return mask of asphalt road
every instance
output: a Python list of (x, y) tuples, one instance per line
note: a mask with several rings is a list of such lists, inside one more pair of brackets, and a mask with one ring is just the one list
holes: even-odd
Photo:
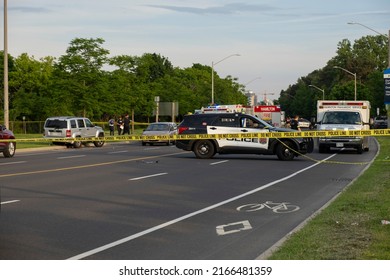
[[(100, 259), (104, 260), (135, 259), (166, 259), (200, 260), (205, 259), (255, 259), (287, 235), (335, 196), (361, 173), (377, 152), (376, 142), (371, 141), (370, 151), (359, 155), (351, 150), (320, 154), (316, 151), (307, 157), (301, 157), (289, 162), (279, 161), (276, 156), (238, 155), (218, 155), (210, 160), (199, 160), (190, 152), (185, 152), (173, 146), (142, 146), (136, 142), (108, 144), (101, 148), (89, 147), (78, 149), (63, 149), (46, 151), (22, 152), (18, 150), (14, 158), (8, 159), (0, 157), (1, 212), (0, 217), (0, 259)], [(328, 163), (320, 162), (326, 158)]]

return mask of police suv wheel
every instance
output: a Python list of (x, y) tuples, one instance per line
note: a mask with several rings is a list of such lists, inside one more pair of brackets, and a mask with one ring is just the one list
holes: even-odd
[(289, 147), (293, 147), (293, 145), (290, 141), (286, 141), (282, 143), (279, 143), (276, 149), (276, 153), (278, 158), (281, 160), (287, 161), (292, 160), (295, 156), (294, 151)]
[(197, 158), (202, 159), (208, 159), (213, 157), (215, 153), (215, 149), (213, 143), (209, 140), (199, 140), (201, 141), (197, 141), (194, 145), (193, 151)]

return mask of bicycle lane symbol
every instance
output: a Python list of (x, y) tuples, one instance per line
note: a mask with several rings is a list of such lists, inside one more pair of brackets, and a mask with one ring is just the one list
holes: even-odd
[[(299, 210), (300, 208), (299, 206), (293, 205), (287, 202), (277, 203), (271, 201), (267, 201), (264, 203), (255, 203), (243, 205), (236, 208), (237, 211), (242, 212), (252, 212), (267, 208), (271, 210), (275, 213), (289, 213), (294, 212)], [(246, 221), (242, 221), (216, 226), (216, 232), (219, 236), (224, 235), (235, 233), (237, 233), (241, 231), (253, 229), (249, 221), (245, 220)]]
[(252, 212), (267, 208), (271, 210), (275, 213), (289, 213), (294, 212), (299, 210), (300, 208), (299, 206), (293, 205), (287, 202), (284, 202), (278, 203), (270, 201), (266, 201), (265, 203), (255, 203), (243, 205), (236, 208), (237, 211), (242, 212)]

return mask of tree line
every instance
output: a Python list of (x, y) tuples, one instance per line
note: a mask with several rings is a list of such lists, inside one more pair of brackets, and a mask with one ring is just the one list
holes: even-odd
[[(160, 96), (160, 102), (179, 102), (179, 114), (184, 115), (209, 104), (211, 100), (211, 67), (199, 64), (195, 64), (191, 67), (183, 69), (176, 67), (164, 56), (154, 53), (146, 53), (141, 56), (121, 55), (110, 57), (108, 50), (103, 47), (104, 42), (103, 38), (76, 38), (71, 41), (66, 53), (58, 58), (48, 57), (37, 59), (24, 53), (17, 57), (9, 56), (9, 93), (10, 121), (21, 120), (24, 116), (26, 120), (44, 120), (50, 116), (69, 115), (86, 116), (96, 121), (107, 120), (111, 116), (118, 116), (133, 112), (136, 120), (141, 121), (147, 120), (153, 113), (155, 106), (155, 96)], [(236, 78), (230, 76), (223, 78), (214, 73), (216, 103), (225, 104), (244, 104), (248, 101), (245, 96), (244, 87), (238, 83)], [(4, 53), (0, 53), (3, 62)], [(2, 75), (4, 66), (0, 66)]]
[[(304, 77), (299, 78), (295, 84), (289, 86), (286, 90), (282, 90), (278, 102), (288, 115), (293, 115), (298, 114), (307, 118), (316, 116), (316, 104), (317, 100), (325, 98), (325, 100), (354, 100), (355, 96), (355, 78), (352, 74), (356, 75), (356, 100), (368, 100), (371, 104), (371, 115), (375, 117), (377, 108), (382, 115), (386, 114), (384, 102), (384, 86), (383, 71), (388, 67), (388, 38), (379, 34), (378, 36), (366, 36), (357, 40), (352, 44), (349, 40), (345, 39), (338, 43), (336, 54), (333, 58), (332, 57), (322, 69), (315, 70)], [(344, 70), (337, 67), (345, 68)]]
[[(155, 105), (155, 96), (159, 96), (161, 102), (179, 102), (179, 115), (183, 115), (210, 104), (211, 98), (211, 66), (195, 63), (190, 67), (183, 69), (172, 65), (168, 58), (156, 53), (146, 53), (141, 56), (121, 55), (110, 57), (109, 50), (104, 48), (104, 38), (75, 38), (70, 43), (65, 54), (56, 59), (50, 56), (38, 59), (25, 53), (15, 57), (9, 54), (9, 94), (10, 120), (15, 121), (24, 119), (34, 121), (43, 120), (50, 116), (67, 115), (86, 116), (96, 121), (108, 120), (109, 116), (117, 116), (134, 112), (136, 121), (146, 121), (152, 116)], [(323, 93), (314, 87), (324, 90), (325, 99), (342, 100), (354, 100), (354, 77), (334, 66), (339, 66), (357, 75), (357, 99), (370, 101), (374, 110), (379, 107), (382, 114), (385, 110), (383, 102), (384, 98), (383, 72), (388, 62), (388, 39), (383, 36), (367, 36), (356, 40), (353, 45), (349, 40), (344, 39), (337, 46), (336, 56), (330, 59), (322, 69), (315, 70), (280, 92), (280, 98), (274, 101), (289, 115), (297, 114), (309, 118), (316, 115), (316, 101), (323, 98)], [(214, 71), (215, 91), (215, 104), (247, 104), (244, 85), (238, 83), (238, 79), (231, 76), (222, 78)], [(0, 74), (3, 75), (3, 65), (4, 53), (0, 52)], [(2, 104), (4, 94), (1, 94)]]

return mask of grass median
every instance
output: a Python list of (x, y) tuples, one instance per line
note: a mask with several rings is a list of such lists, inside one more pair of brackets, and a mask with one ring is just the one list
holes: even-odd
[[(15, 138), (18, 139), (34, 139), (34, 142), (33, 140), (29, 141), (18, 142), (16, 145), (17, 150), (20, 149), (31, 148), (48, 147), (52, 145), (53, 144), (49, 141), (47, 141), (43, 140), (43, 138), (42, 134), (15, 134)], [(42, 142), (36, 139), (39, 139), (42, 138)]]
[(390, 260), (390, 224), (385, 223), (390, 220), (390, 139), (386, 137), (377, 137), (380, 147), (379, 154), (370, 167), (327, 207), (312, 219), (301, 229), (290, 236), (268, 259), (275, 260), (373, 260)]

